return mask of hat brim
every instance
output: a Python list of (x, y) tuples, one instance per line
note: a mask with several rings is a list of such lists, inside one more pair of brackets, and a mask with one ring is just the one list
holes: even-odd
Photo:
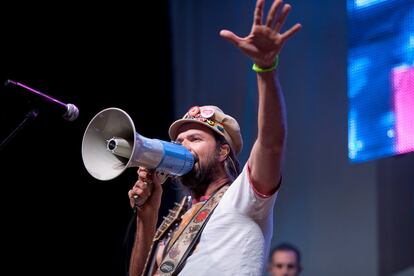
[(212, 130), (222, 136), (225, 137), (225, 135), (217, 129), (213, 127), (208, 124), (197, 120), (191, 119), (180, 119), (171, 124), (171, 125), (169, 129), (169, 136), (172, 141), (175, 141), (177, 137), (179, 134), (179, 129), (184, 125), (190, 123), (194, 123), (202, 125)]

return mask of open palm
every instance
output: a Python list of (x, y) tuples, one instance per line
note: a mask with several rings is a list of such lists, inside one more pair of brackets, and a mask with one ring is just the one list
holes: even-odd
[[(275, 60), (275, 58), (280, 52), (285, 42), (298, 31), (302, 27), (298, 23), (283, 33), (280, 33), (281, 28), (285, 22), (291, 6), (282, 2), (282, 0), (275, 0), (273, 3), (267, 16), (265, 24), (262, 23), (264, 0), (258, 0), (256, 4), (252, 29), (249, 35), (243, 38), (239, 37), (229, 30), (221, 30), (220, 35), (224, 38), (235, 44), (238, 48), (248, 56), (260, 67), (264, 68), (271, 67)], [(280, 14), (277, 13), (281, 9)]]

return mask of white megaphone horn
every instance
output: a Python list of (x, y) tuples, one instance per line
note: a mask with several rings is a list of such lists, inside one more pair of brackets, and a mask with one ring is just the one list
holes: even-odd
[(96, 114), (87, 127), (83, 137), (82, 146), (82, 156), (84, 164), (88, 172), (95, 178), (99, 180), (110, 180), (117, 177), (127, 168), (140, 166), (155, 170), (160, 173), (173, 176), (180, 176), (186, 174), (193, 168), (195, 160), (193, 155), (184, 147), (178, 144), (155, 139), (150, 139), (142, 136), (135, 131), (135, 127), (133, 122), (129, 115), (123, 110), (116, 108), (108, 108)]

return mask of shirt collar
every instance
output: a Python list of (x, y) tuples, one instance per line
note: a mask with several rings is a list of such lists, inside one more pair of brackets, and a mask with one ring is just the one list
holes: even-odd
[(198, 199), (193, 199), (192, 202), (193, 205), (201, 202), (207, 201), (210, 197), (210, 195), (206, 196), (202, 196)]

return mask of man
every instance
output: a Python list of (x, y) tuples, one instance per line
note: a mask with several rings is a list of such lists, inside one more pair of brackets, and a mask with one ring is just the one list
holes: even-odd
[[(273, 208), (280, 182), (287, 134), (285, 108), (283, 97), (276, 71), (278, 56), (285, 42), (302, 27), (298, 23), (285, 32), (280, 32), (291, 7), (280, 0), (274, 1), (265, 20), (262, 19), (264, 0), (257, 0), (252, 29), (247, 37), (242, 38), (227, 30), (221, 30), (220, 35), (234, 44), (255, 63), (253, 69), (257, 74), (259, 99), (258, 114), (258, 135), (247, 163), (240, 174), (236, 155), (242, 150), (242, 139), (237, 121), (214, 106), (193, 107), (179, 120), (172, 124), (169, 131), (170, 138), (186, 147), (196, 158), (194, 170), (181, 178), (182, 184), (187, 187), (195, 200), (193, 206), (185, 215), (178, 229), (169, 241), (159, 247), (154, 268), (155, 273), (161, 275), (231, 275), (260, 275), (263, 269), (264, 259), (268, 251), (273, 229)], [(137, 216), (137, 231), (130, 264), (130, 276), (141, 275), (156, 229), (156, 225), (162, 190), (159, 178), (144, 168), (140, 168), (138, 172), (139, 178), (129, 193), (131, 205), (134, 205), (134, 196), (145, 198), (146, 202), (139, 208)], [(177, 259), (183, 251), (190, 251), (178, 263)], [(191, 230), (201, 235), (191, 235)], [(198, 221), (203, 221), (204, 225), (197, 225)], [(205, 210), (208, 206), (212, 208)]]
[(271, 276), (298, 276), (302, 269), (300, 264), (301, 260), (300, 253), (298, 249), (292, 245), (284, 243), (275, 247), (272, 251), (271, 255), (270, 255), (268, 271)]

